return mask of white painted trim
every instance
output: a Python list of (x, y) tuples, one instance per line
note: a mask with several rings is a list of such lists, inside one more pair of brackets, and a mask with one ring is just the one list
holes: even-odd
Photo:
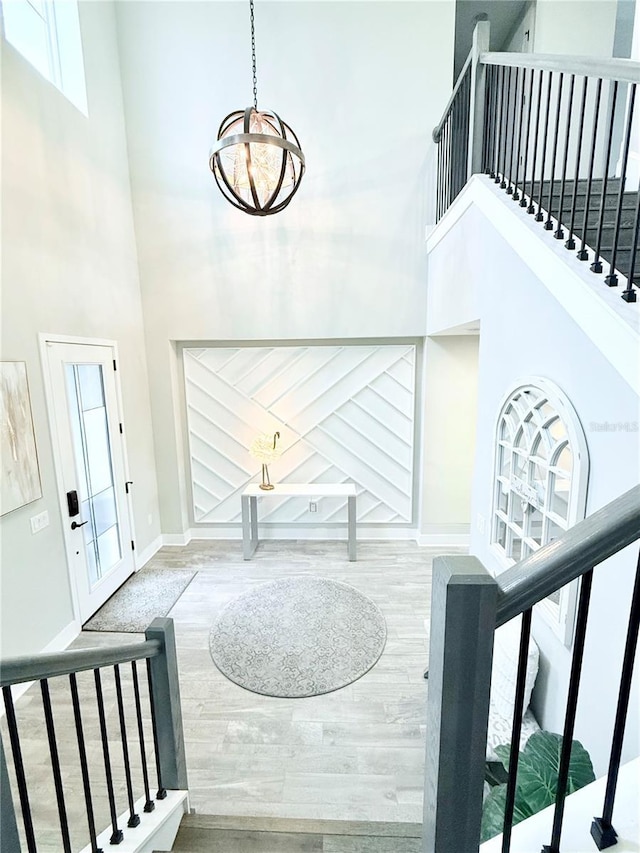
[[(303, 539), (312, 540), (347, 541), (347, 531), (340, 525), (333, 527), (319, 525), (315, 527), (298, 526), (298, 527), (265, 525), (260, 525), (260, 540), (292, 540)], [(162, 534), (162, 547), (184, 547), (194, 540), (229, 540), (242, 541), (241, 526), (232, 526), (190, 528), (182, 534)], [(396, 528), (377, 527), (358, 524), (357, 529), (357, 541), (418, 541), (418, 531), (415, 527)], [(442, 534), (443, 540), (449, 543), (457, 539), (456, 535)]]
[(594, 343), (636, 394), (640, 394), (640, 303), (625, 303), (619, 295), (627, 281), (620, 275), (621, 286), (609, 288), (604, 284), (603, 276), (590, 273), (588, 263), (578, 261), (574, 252), (567, 252), (562, 241), (544, 238), (549, 232), (543, 231), (526, 210), (515, 204), (488, 176), (474, 175), (442, 218), (427, 240), (427, 249), (430, 254), (472, 204), (476, 204), (499, 233), (508, 236), (509, 244), (584, 332)]
[[(118, 825), (123, 829), (124, 837), (117, 847), (118, 853), (153, 853), (153, 851), (171, 851), (183, 816), (188, 810), (188, 792), (183, 790), (168, 790), (165, 800), (155, 800), (155, 808), (151, 813), (144, 812), (145, 796), (138, 800), (134, 806), (134, 810), (140, 817), (140, 824), (133, 828), (127, 828), (128, 810), (118, 817)], [(100, 833), (97, 838), (97, 846), (104, 850), (110, 850), (111, 826)], [(89, 843), (80, 853), (91, 853), (92, 848)]]
[[(295, 540), (299, 539), (316, 540), (346, 541), (348, 537), (346, 528), (346, 524), (332, 527), (324, 525), (312, 526), (278, 526), (259, 523), (260, 529), (259, 540)], [(415, 541), (418, 531), (413, 527), (395, 528), (369, 526), (362, 524), (356, 524), (356, 541)], [(241, 541), (242, 537), (242, 531), (240, 527), (225, 527), (215, 528), (191, 528), (188, 532), (189, 540), (207, 540), (228, 539)]]
[[(58, 426), (55, 417), (54, 394), (47, 343), (103, 347), (111, 349), (116, 364), (120, 364), (117, 341), (108, 339), (88, 338), (48, 333), (39, 333), (39, 346), (48, 425), (53, 459), (61, 522), (63, 527), (63, 537), (67, 562), (67, 571), (72, 601), (74, 619), (78, 620), (80, 612), (80, 603), (75, 580), (72, 570), (73, 559), (71, 542), (64, 527), (65, 519), (64, 511), (66, 495), (64, 485), (64, 477), (62, 468)], [(130, 479), (122, 395), (119, 373), (116, 370), (115, 384), (117, 419), (123, 426), (125, 432), (120, 436), (125, 480)], [(127, 504), (127, 514), (131, 539), (136, 541), (131, 493), (126, 496)], [(139, 568), (134, 554), (134, 570)]]
[(445, 533), (439, 534), (429, 533), (431, 534), (418, 534), (416, 541), (419, 546), (424, 547), (464, 547), (468, 548), (470, 543), (470, 533), (460, 534)]
[(163, 545), (163, 536), (157, 536), (141, 553), (135, 552), (135, 563), (136, 571), (139, 571), (157, 552)]
[[(74, 620), (59, 632), (45, 647), (40, 650), (40, 654), (45, 653), (52, 653), (65, 650), (79, 635), (82, 629), (80, 621)], [(14, 701), (21, 697), (35, 682), (23, 682), (12, 687), (12, 694)], [(4, 716), (5, 712), (4, 703), (0, 708), (0, 719)]]
[(115, 348), (117, 347), (117, 342), (111, 339), (89, 338), (78, 336), (63, 335), (48, 333), (39, 333), (40, 343), (48, 341), (54, 343), (74, 344)]
[(162, 534), (161, 538), (162, 542), (162, 546), (175, 547), (186, 546), (191, 540), (190, 530), (180, 534)]

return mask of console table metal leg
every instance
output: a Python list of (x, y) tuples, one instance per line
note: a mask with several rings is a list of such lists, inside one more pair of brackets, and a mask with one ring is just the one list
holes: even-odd
[(348, 557), (349, 561), (356, 561), (356, 496), (348, 496)]
[(252, 554), (254, 553), (258, 543), (258, 526), (257, 503), (257, 498), (253, 496), (249, 498), (250, 504), (251, 537)]
[(242, 495), (241, 498), (242, 522), (243, 555), (244, 560), (250, 560), (258, 544), (257, 529), (257, 502), (256, 498)]

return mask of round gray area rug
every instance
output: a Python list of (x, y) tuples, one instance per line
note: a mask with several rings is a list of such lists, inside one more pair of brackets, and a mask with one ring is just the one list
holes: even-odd
[(225, 607), (210, 633), (210, 651), (216, 666), (230, 680), (247, 689), (263, 695), (292, 698), (312, 696), (334, 691), (360, 678), (378, 661), (386, 642), (386, 625), (382, 613), (372, 601), (352, 586), (320, 577), (302, 576), (269, 582), (236, 598)]

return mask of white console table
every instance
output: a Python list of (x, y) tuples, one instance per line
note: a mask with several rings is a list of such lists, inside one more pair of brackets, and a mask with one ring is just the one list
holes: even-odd
[(308, 484), (286, 483), (275, 484), (273, 490), (264, 490), (256, 483), (252, 483), (244, 491), (241, 496), (243, 547), (243, 556), (245, 560), (250, 560), (259, 542), (258, 532), (257, 498), (288, 497), (303, 497), (320, 499), (326, 497), (338, 497), (347, 498), (348, 511), (348, 557), (350, 561), (356, 561), (356, 484), (326, 484), (322, 483)]

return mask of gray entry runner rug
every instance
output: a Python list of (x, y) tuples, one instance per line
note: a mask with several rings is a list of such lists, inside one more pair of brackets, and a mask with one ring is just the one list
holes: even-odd
[(377, 662), (384, 648), (386, 637), (386, 625), (383, 615), (375, 604), (352, 586), (321, 577), (304, 576), (282, 579), (267, 583), (238, 597), (226, 606), (210, 633), (210, 649), (213, 660), (220, 671), (233, 682), (256, 693), (278, 697), (297, 698), (332, 692), (360, 678)]
[(92, 631), (143, 633), (154, 618), (166, 616), (197, 573), (191, 571), (149, 567), (143, 569), (131, 576), (83, 626), (83, 630)]

